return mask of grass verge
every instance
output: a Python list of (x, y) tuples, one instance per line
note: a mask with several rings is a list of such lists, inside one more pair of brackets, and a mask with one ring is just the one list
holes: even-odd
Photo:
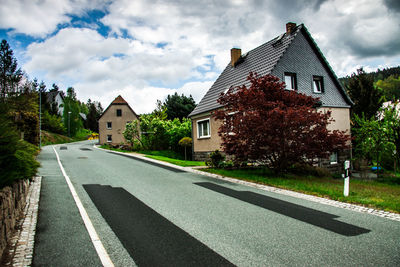
[[(183, 160), (179, 154), (173, 151), (168, 150), (156, 151), (144, 150), (140, 150), (142, 151), (134, 151), (137, 153), (144, 154), (145, 156), (146, 157), (166, 162), (176, 165), (184, 167), (205, 166), (205, 162)], [(112, 150), (120, 152), (123, 152), (128, 153), (133, 151), (131, 151), (117, 148), (113, 148), (107, 145), (101, 145), (100, 148)]]
[(378, 181), (365, 181), (350, 179), (350, 193), (348, 197), (343, 197), (343, 179), (323, 178), (305, 176), (287, 175), (283, 177), (277, 177), (264, 169), (240, 169), (236, 170), (216, 169), (203, 169), (203, 171), (243, 180), (272, 186), (336, 200), (380, 209), (391, 212), (400, 213), (400, 177), (395, 176), (387, 179), (383, 178)]
[(196, 161), (192, 161), (176, 159), (166, 157), (162, 156), (146, 155), (146, 157), (162, 161), (166, 162), (180, 166), (185, 167), (204, 166), (205, 166), (205, 164), (204, 162)]
[(42, 140), (42, 146), (49, 145), (58, 144), (69, 143), (74, 142), (87, 140), (91, 132), (88, 130), (84, 129), (79, 132), (78, 132), (76, 136), (71, 138), (60, 134), (53, 133), (46, 131), (42, 130), (42, 136), (41, 134)]

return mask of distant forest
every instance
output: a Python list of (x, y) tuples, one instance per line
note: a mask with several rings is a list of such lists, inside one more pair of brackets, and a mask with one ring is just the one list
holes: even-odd
[[(393, 101), (400, 100), (400, 66), (395, 67), (380, 69), (374, 72), (366, 73), (368, 79), (372, 80), (374, 84), (374, 87), (378, 88), (382, 93), (386, 101)], [(350, 76), (343, 77), (339, 79), (343, 86), (346, 88), (349, 83), (354, 77), (355, 73)]]

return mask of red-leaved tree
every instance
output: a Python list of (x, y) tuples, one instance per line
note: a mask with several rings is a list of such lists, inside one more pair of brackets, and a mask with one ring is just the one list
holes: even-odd
[(261, 161), (278, 173), (286, 170), (295, 163), (309, 163), (318, 158), (324, 158), (334, 151), (347, 148), (347, 144), (350, 137), (343, 131), (328, 131), (327, 126), (332, 120), (330, 112), (324, 113), (316, 111), (320, 99), (293, 91), (285, 90), (285, 84), (273, 75), (259, 76), (253, 72), (247, 77), (251, 84), (248, 88), (244, 85), (230, 88), (227, 93), (221, 95), (218, 101), (224, 107), (214, 112), (216, 119), (223, 121), (219, 131), (225, 153), (233, 155), (236, 162), (251, 161)]

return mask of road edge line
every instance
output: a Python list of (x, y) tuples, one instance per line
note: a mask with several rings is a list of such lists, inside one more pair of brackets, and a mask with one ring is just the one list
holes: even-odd
[(101, 241), (82, 203), (70, 179), (66, 173), (63, 167), (58, 154), (56, 151), (55, 146), (52, 147), (54, 151), (60, 168), (65, 179), (76, 204), (80, 213), (82, 219), (89, 234), (91, 240), (100, 259), (104, 267), (113, 267), (114, 265), (110, 258)]

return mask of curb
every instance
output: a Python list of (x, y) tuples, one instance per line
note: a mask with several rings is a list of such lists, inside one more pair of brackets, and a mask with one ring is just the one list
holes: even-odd
[(42, 176), (37, 176), (33, 178), (33, 182), (31, 183), (26, 201), (26, 205), (24, 211), (24, 218), (19, 221), (17, 225), (17, 230), (14, 234), (9, 245), (9, 249), (6, 257), (8, 260), (5, 264), (5, 266), (31, 266), (33, 257), (34, 241), (36, 230), (38, 211)]
[(101, 150), (128, 157), (136, 158), (140, 160), (145, 161), (151, 162), (156, 165), (177, 169), (181, 171), (189, 172), (213, 178), (247, 186), (259, 189), (266, 191), (307, 200), (327, 205), (350, 210), (355, 211), (362, 213), (366, 213), (400, 222), (400, 214), (393, 213), (353, 204), (324, 198), (297, 192), (265, 185), (255, 183), (236, 179), (235, 178), (227, 177), (197, 170), (192, 167), (183, 167), (172, 164), (154, 159), (148, 158), (139, 154), (120, 152), (101, 148), (94, 145), (94, 147)]

